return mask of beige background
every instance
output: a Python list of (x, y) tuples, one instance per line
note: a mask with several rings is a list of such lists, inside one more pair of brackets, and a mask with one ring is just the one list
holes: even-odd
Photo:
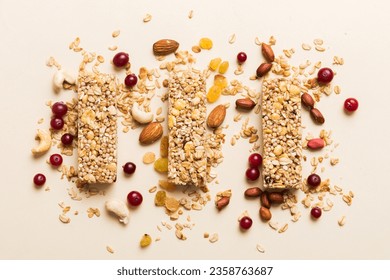
[[(390, 118), (388, 76), (390, 41), (388, 33), (390, 7), (387, 1), (321, 1), (319, 6), (312, 1), (56, 1), (22, 1), (0, 0), (1, 122), (1, 134), (0, 243), (0, 259), (251, 259), (377, 259), (390, 257), (388, 202), (390, 196), (389, 131), (387, 122)], [(340, 164), (333, 168), (327, 163), (322, 177), (356, 194), (353, 204), (350, 208), (338, 197), (333, 199), (335, 203), (334, 209), (315, 222), (310, 219), (308, 211), (299, 205), (303, 215), (298, 223), (291, 223), (287, 232), (279, 235), (258, 219), (258, 202), (245, 200), (242, 193), (249, 186), (244, 177), (250, 145), (241, 139), (235, 147), (229, 145), (231, 136), (239, 130), (240, 124), (233, 123), (234, 105), (229, 110), (227, 121), (230, 125), (226, 133), (227, 142), (224, 147), (225, 161), (217, 169), (220, 185), (210, 185), (212, 197), (220, 190), (231, 188), (233, 192), (232, 204), (218, 214), (211, 202), (202, 212), (188, 212), (196, 226), (190, 231), (185, 231), (189, 239), (183, 242), (177, 239), (172, 231), (157, 232), (156, 226), (163, 220), (168, 220), (162, 209), (153, 206), (153, 196), (146, 191), (160, 179), (151, 167), (142, 164), (142, 154), (151, 150), (158, 152), (158, 144), (142, 149), (137, 142), (139, 130), (120, 135), (119, 162), (134, 161), (138, 168), (136, 174), (130, 178), (125, 178), (121, 171), (116, 184), (107, 189), (106, 197), (98, 196), (77, 202), (70, 199), (65, 189), (71, 185), (45, 163), (47, 155), (37, 160), (32, 159), (30, 150), (34, 144), (34, 132), (39, 127), (47, 127), (50, 113), (44, 103), (48, 100), (67, 100), (71, 97), (69, 92), (54, 93), (51, 88), (51, 79), (54, 70), (44, 66), (48, 56), (54, 56), (67, 69), (77, 71), (80, 55), (68, 51), (68, 45), (77, 35), (81, 38), (82, 46), (105, 56), (107, 61), (114, 55), (106, 48), (112, 44), (118, 44), (121, 50), (129, 51), (134, 72), (142, 66), (151, 68), (158, 66), (150, 50), (154, 41), (163, 38), (174, 38), (181, 43), (181, 49), (190, 49), (203, 35), (214, 39), (215, 46), (211, 51), (199, 53), (197, 67), (203, 69), (211, 58), (218, 56), (231, 61), (231, 67), (227, 76), (232, 80), (236, 52), (246, 51), (249, 58), (245, 66), (245, 73), (237, 78), (258, 91), (260, 83), (247, 81), (262, 59), (253, 39), (267, 40), (272, 34), (277, 38), (275, 52), (279, 54), (283, 49), (296, 48), (293, 62), (297, 65), (308, 59), (330, 65), (334, 54), (345, 58), (345, 65), (338, 68), (334, 84), (340, 85), (343, 93), (322, 99), (320, 106), (327, 120), (323, 128), (332, 130), (334, 140), (340, 144), (332, 155), (340, 158)], [(130, 225), (122, 226), (104, 211), (104, 202), (108, 196), (124, 199), (131, 188), (144, 193), (144, 203), (136, 211), (132, 211)], [(77, 216), (71, 215), (72, 223), (65, 225), (58, 221), (60, 200), (81, 213)], [(323, 53), (303, 51), (299, 46), (304, 42), (311, 43), (314, 38), (323, 38), (328, 51)], [(248, 210), (254, 221), (252, 228), (244, 234), (238, 229), (237, 218), (244, 210)], [(348, 117), (342, 110), (343, 100), (351, 95), (360, 101), (359, 111)], [(45, 172), (50, 192), (33, 188), (32, 177), (36, 172)], [(162, 239), (145, 250), (139, 249), (138, 242), (144, 232)], [(289, 213), (274, 209), (274, 219), (281, 224), (289, 221)], [(99, 207), (102, 212), (102, 217), (88, 219), (85, 212), (88, 207)], [(305, 132), (319, 133), (320, 127), (314, 127), (304, 111)], [(205, 231), (219, 234), (219, 242), (212, 244), (202, 237)], [(337, 224), (337, 219), (346, 214), (346, 225), (341, 229)], [(154, 16), (151, 22), (144, 24), (141, 20), (147, 12)], [(233, 45), (226, 43), (233, 32), (238, 37)], [(217, 103), (234, 102), (235, 97), (223, 97)], [(267, 250), (264, 255), (255, 250), (259, 242)], [(110, 34), (117, 29), (122, 30), (119, 38), (113, 39)], [(110, 245), (116, 252), (112, 255), (106, 252), (105, 245)], [(101, 69), (112, 73), (112, 67), (107, 62)], [(194, 17), (190, 21), (187, 17), (190, 10), (194, 10)], [(45, 117), (45, 124), (37, 125), (37, 119)], [(259, 123), (252, 114), (251, 124)], [(66, 163), (72, 163), (75, 159), (65, 158)], [(161, 103), (156, 99), (154, 111)]]

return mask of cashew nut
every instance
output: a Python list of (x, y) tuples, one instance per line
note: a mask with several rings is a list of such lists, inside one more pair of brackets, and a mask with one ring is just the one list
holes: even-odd
[(146, 112), (141, 110), (138, 104), (139, 103), (134, 103), (132, 109), (131, 114), (132, 112), (132, 117), (138, 122), (142, 124), (150, 123), (153, 119), (154, 116), (152, 112)]
[(121, 201), (117, 200), (110, 200), (105, 203), (106, 210), (114, 214), (119, 218), (119, 222), (123, 223), (124, 224), (128, 224), (129, 220), (129, 216), (130, 214), (128, 209), (125, 203)]
[(76, 80), (74, 76), (68, 72), (64, 70), (59, 70), (54, 74), (53, 79), (53, 85), (56, 92), (63, 88), (63, 83), (66, 82), (69, 84), (74, 85), (76, 82)]
[(31, 152), (32, 150), (33, 155), (38, 155), (42, 154), (46, 152), (50, 149), (52, 141), (50, 132), (38, 129), (36, 137), (37, 140), (39, 140), (39, 145), (32, 149)]

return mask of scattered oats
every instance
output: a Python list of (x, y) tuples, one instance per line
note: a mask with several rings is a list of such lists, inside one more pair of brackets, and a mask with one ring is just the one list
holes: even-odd
[(211, 235), (209, 239), (209, 242), (214, 243), (218, 241), (219, 237), (217, 233), (215, 233)]
[(229, 41), (227, 41), (231, 44), (233, 44), (236, 40), (236, 36), (237, 35), (233, 34), (231, 36), (230, 34)]
[(40, 118), (37, 122), (38, 124), (42, 124), (44, 122), (44, 118)]
[(115, 45), (112, 45), (107, 48), (111, 51), (114, 51), (118, 49), (119, 48)]
[(156, 115), (160, 115), (162, 112), (162, 107), (159, 107), (156, 112)]
[(144, 24), (145, 23), (149, 22), (152, 18), (152, 15), (148, 14), (147, 13), (143, 19)]
[(125, 127), (121, 130), (125, 133), (126, 133), (131, 129), (127, 126)]
[(351, 191), (349, 191), (349, 196), (352, 198), (354, 198), (354, 193)]
[(66, 223), (70, 223), (71, 219), (64, 214), (60, 214), (59, 216), (59, 220), (63, 223), (68, 224)]
[(313, 43), (316, 45), (320, 45), (319, 46), (323, 45), (323, 40), (321, 39), (314, 39)]
[(233, 119), (235, 123), (236, 122), (237, 122), (241, 120), (242, 116), (242, 114), (241, 113), (237, 113), (234, 117)]
[(258, 244), (256, 246), (257, 251), (259, 251), (261, 253), (265, 253), (265, 250), (262, 245)]
[(162, 230), (160, 226), (158, 224), (157, 227), (158, 231), (160, 231), (161, 233)]
[(284, 233), (288, 228), (288, 224), (286, 223), (283, 227), (278, 230), (278, 233)]
[(320, 171), (323, 173), (325, 171), (325, 167), (321, 167)]
[(173, 227), (169, 224), (165, 224), (165, 227), (169, 230), (173, 229), (171, 228)]
[(238, 70), (237, 68), (234, 72), (235, 75), (240, 75), (244, 73), (243, 68), (242, 70), (241, 64), (238, 68)]
[(333, 64), (336, 65), (343, 65), (344, 63), (344, 59), (340, 57), (336, 56), (334, 56), (333, 59)]
[(100, 217), (100, 210), (97, 208), (91, 208), (91, 207), (87, 209), (87, 213), (89, 218), (91, 218), (95, 215), (96, 217)]
[(196, 45), (192, 47), (192, 51), (195, 53), (200, 53), (201, 52), (201, 48), (198, 46)]
[(150, 192), (148, 193), (152, 193), (156, 192), (157, 188), (157, 186), (154, 186), (148, 190)]
[(341, 187), (335, 185), (334, 188), (336, 191), (341, 193), (343, 190)]
[(336, 94), (340, 94), (341, 92), (341, 90), (339, 86), (337, 84), (334, 88), (335, 95)]
[(98, 62), (103, 63), (105, 62), (103, 61), (105, 61), (103, 56), (99, 55), (97, 57)]
[(109, 253), (114, 254), (114, 250), (109, 246), (106, 246), (106, 249)]
[(268, 224), (272, 229), (277, 230), (278, 228), (279, 227), (277, 222), (275, 222), (269, 221)]
[(316, 44), (315, 49), (320, 52), (324, 52), (326, 49), (323, 47), (319, 45), (317, 45)]
[(251, 75), (253, 76), (250, 76), (249, 80), (257, 80), (258, 79), (256, 75)]
[(191, 19), (193, 18), (194, 11), (192, 10), (191, 9), (188, 15), (188, 18)]
[(338, 221), (339, 226), (344, 226), (345, 225), (345, 221), (346, 217), (344, 216), (342, 216)]
[(159, 122), (160, 123), (165, 121), (165, 117), (159, 116), (158, 117), (157, 116), (155, 120), (157, 121), (155, 122)]
[(152, 152), (148, 152), (144, 154), (143, 159), (143, 163), (146, 164), (150, 164), (154, 162), (156, 158), (155, 153)]
[(330, 163), (333, 167), (334, 166), (339, 163), (339, 159), (337, 158), (330, 158)]
[(307, 51), (311, 50), (311, 46), (309, 44), (303, 43), (302, 45), (302, 49)]
[(343, 195), (342, 198), (345, 203), (349, 206), (351, 206), (352, 202), (352, 198), (348, 195)]
[(255, 39), (255, 44), (259, 46), (262, 44), (259, 38), (257, 36)]
[(193, 203), (191, 206), (191, 207), (193, 210), (197, 210), (198, 211), (203, 209), (201, 205), (197, 203)]
[(206, 231), (203, 235), (204, 238), (209, 238), (209, 233), (207, 232)]
[(176, 237), (181, 240), (186, 240), (187, 238), (183, 233), (181, 230), (177, 229), (175, 232)]
[(237, 140), (236, 139), (234, 136), (232, 137), (230, 142), (231, 146), (234, 146), (235, 145)]
[(298, 213), (294, 214), (292, 219), (290, 219), (294, 222), (296, 222), (300, 219), (301, 215), (301, 212), (296, 212)]
[(276, 44), (276, 39), (273, 37), (275, 36), (271, 36), (269, 39), (269, 43), (271, 46)]
[(296, 53), (295, 52), (295, 50), (293, 49), (289, 49), (291, 50), (283, 50), (283, 54), (284, 53), (286, 57), (291, 58), (292, 54)]

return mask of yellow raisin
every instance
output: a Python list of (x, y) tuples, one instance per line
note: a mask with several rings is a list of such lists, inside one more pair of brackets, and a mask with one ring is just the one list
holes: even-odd
[(226, 77), (222, 75), (218, 74), (214, 76), (214, 85), (221, 87), (223, 89), (227, 87), (228, 86), (228, 82)]
[(220, 97), (222, 90), (221, 86), (213, 85), (209, 90), (207, 94), (207, 99), (209, 103), (212, 103), (216, 101)]
[(150, 235), (146, 234), (144, 234), (141, 239), (140, 242), (140, 246), (143, 248), (148, 246), (152, 243), (152, 239)]
[(228, 71), (229, 66), (229, 62), (228, 61), (224, 61), (220, 64), (219, 69), (220, 70), (218, 70), (220, 74), (222, 74), (226, 73), (227, 69)]
[(199, 42), (199, 45), (201, 49), (206, 49), (208, 50), (212, 48), (213, 44), (212, 40), (209, 38), (201, 38)]
[(168, 144), (169, 146), (168, 140), (168, 136), (164, 136), (161, 138), (160, 147), (160, 155), (163, 159), (164, 158), (168, 157)]
[(154, 202), (156, 206), (164, 206), (165, 204), (166, 196), (166, 192), (164, 191), (158, 191), (155, 196)]
[(161, 158), (157, 159), (154, 163), (154, 169), (159, 172), (164, 173), (164, 172), (168, 172), (168, 159), (166, 158)]
[(220, 64), (222, 60), (222, 59), (218, 57), (219, 58), (215, 58), (210, 61), (209, 65), (209, 69), (213, 71), (217, 70), (217, 69)]
[(159, 180), (159, 186), (163, 189), (169, 191), (174, 191), (176, 189), (176, 185), (166, 180)]

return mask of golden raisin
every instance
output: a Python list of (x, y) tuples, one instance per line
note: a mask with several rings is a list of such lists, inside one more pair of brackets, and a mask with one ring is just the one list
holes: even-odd
[(199, 42), (199, 45), (201, 49), (206, 49), (208, 50), (212, 48), (213, 44), (212, 40), (209, 38), (201, 38)]
[(207, 99), (209, 103), (212, 103), (216, 101), (220, 97), (222, 90), (221, 86), (213, 85), (209, 90), (207, 94)]
[(213, 71), (217, 70), (217, 69), (220, 64), (222, 60), (222, 59), (218, 57), (219, 58), (215, 58), (210, 61), (209, 65), (209, 69)]
[(156, 206), (164, 206), (165, 204), (166, 196), (166, 192), (164, 191), (158, 191), (155, 196), (154, 202)]
[(163, 189), (169, 191), (174, 191), (176, 189), (176, 185), (166, 180), (159, 180), (159, 186)]
[(227, 69), (228, 71), (229, 66), (229, 62), (228, 61), (224, 61), (220, 64), (219, 69), (220, 70), (218, 70), (220, 74), (222, 74), (226, 73)]
[(164, 158), (168, 157), (168, 144), (169, 146), (168, 140), (168, 136), (164, 136), (161, 138), (160, 147), (160, 155), (163, 159)]
[(168, 159), (166, 158), (158, 158), (154, 163), (154, 169), (158, 172), (165, 173), (163, 172), (168, 172)]
[(140, 242), (140, 246), (143, 248), (148, 246), (152, 243), (152, 239), (150, 235), (146, 234), (144, 234), (141, 239)]
[(215, 74), (214, 81), (214, 85), (221, 87), (221, 89), (223, 89), (227, 87), (228, 86), (228, 82), (226, 77), (222, 75), (218, 74), (216, 76)]

